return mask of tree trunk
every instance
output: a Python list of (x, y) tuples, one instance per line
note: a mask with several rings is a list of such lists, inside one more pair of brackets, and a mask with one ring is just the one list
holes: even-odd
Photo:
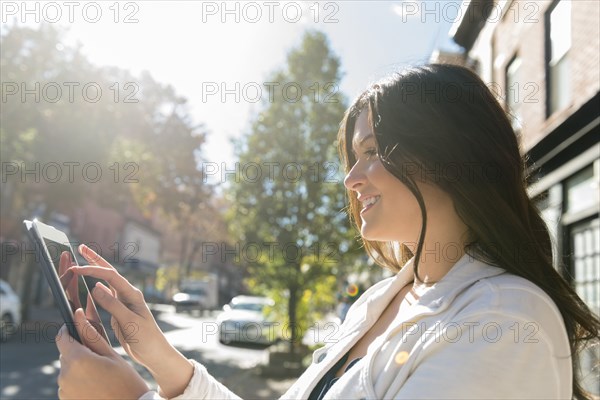
[(193, 245), (192, 249), (187, 259), (186, 266), (186, 277), (189, 277), (191, 273), (192, 267), (198, 251), (200, 249), (200, 245), (201, 245), (200, 241), (195, 241)]
[(290, 294), (288, 304), (288, 311), (290, 326), (290, 344), (289, 353), (294, 355), (295, 351), (297, 338), (298, 329), (297, 331), (297, 288), (295, 284), (291, 284), (289, 289)]
[(186, 223), (183, 228), (182, 238), (181, 241), (182, 243), (180, 251), (179, 264), (177, 267), (178, 272), (177, 273), (177, 288), (181, 288), (182, 278), (184, 274), (184, 268), (187, 250), (189, 239), (189, 229)]

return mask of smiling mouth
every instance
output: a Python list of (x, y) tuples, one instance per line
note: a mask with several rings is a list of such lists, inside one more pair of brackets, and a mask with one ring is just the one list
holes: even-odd
[(378, 202), (381, 196), (374, 196), (368, 198), (364, 201), (363, 202), (362, 201), (363, 207), (360, 212), (361, 215), (368, 211), (371, 208)]

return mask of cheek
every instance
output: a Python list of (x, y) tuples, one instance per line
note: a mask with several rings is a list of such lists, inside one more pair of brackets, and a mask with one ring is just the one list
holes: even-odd
[(390, 212), (389, 219), (406, 228), (420, 226), (422, 217), (420, 208), (417, 200), (411, 191), (402, 183), (388, 171), (386, 178), (381, 180), (383, 199), (386, 209)]
[(390, 172), (386, 170), (382, 162), (378, 159), (370, 164), (367, 169), (367, 173), (371, 182), (382, 186), (381, 189), (386, 188), (383, 186), (389, 186), (393, 180), (399, 182)]
[(421, 210), (417, 201), (409, 190), (404, 187), (398, 188), (396, 187), (394, 191), (389, 193), (387, 197), (386, 208), (391, 211), (390, 220), (393, 220), (397, 223), (406, 226), (411, 226), (421, 221)]
[(394, 175), (387, 171), (381, 162), (374, 163), (369, 169), (369, 172), (371, 177), (371, 181), (384, 196), (395, 201), (401, 200), (403, 205), (414, 202), (415, 206), (417, 203), (411, 191), (398, 179)]

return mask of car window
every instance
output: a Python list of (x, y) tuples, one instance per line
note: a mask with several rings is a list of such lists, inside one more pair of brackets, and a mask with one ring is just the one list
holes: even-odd
[(204, 295), (205, 293), (205, 291), (203, 289), (199, 288), (185, 288), (181, 290), (183, 291), (182, 292), (190, 294), (199, 295)]
[(262, 312), (264, 305), (260, 304), (252, 303), (239, 303), (231, 306), (232, 309), (243, 310), (248, 310), (253, 311)]

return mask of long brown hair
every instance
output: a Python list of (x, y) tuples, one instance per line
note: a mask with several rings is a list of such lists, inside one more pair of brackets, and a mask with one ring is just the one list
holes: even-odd
[[(470, 239), (464, 250), (471, 256), (525, 278), (537, 285), (551, 297), (561, 312), (570, 342), (574, 372), (579, 369), (579, 352), (588, 341), (598, 339), (599, 320), (552, 265), (552, 242), (547, 227), (526, 191), (525, 162), (520, 152), (518, 139), (505, 112), (482, 80), (470, 70), (454, 65), (432, 64), (408, 69), (372, 85), (358, 97), (345, 114), (338, 136), (340, 154), (347, 173), (356, 162), (352, 149), (352, 138), (356, 121), (362, 111), (367, 110), (377, 144), (379, 157), (384, 166), (412, 192), (421, 209), (422, 223), (419, 240), (415, 248), (415, 276), (419, 280), (418, 267), (427, 225), (427, 212), (416, 182), (425, 181), (435, 184), (451, 196), (456, 212), (469, 229)], [(363, 240), (365, 250), (381, 265), (397, 272), (413, 254), (404, 244), (399, 250), (396, 243)], [(348, 189), (350, 218), (359, 230), (361, 224), (359, 203), (355, 192)], [(589, 394), (582, 389), (574, 373), (573, 393), (576, 398), (589, 398)]]

